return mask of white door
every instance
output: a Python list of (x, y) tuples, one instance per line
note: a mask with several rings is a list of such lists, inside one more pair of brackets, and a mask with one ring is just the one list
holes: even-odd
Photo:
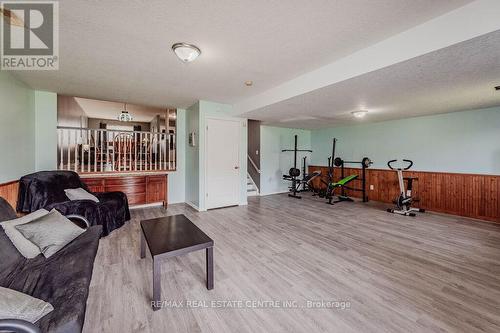
[(239, 155), (240, 133), (240, 122), (235, 120), (207, 119), (206, 152), (206, 208), (208, 209), (235, 205), (239, 205), (240, 187), (240, 174)]

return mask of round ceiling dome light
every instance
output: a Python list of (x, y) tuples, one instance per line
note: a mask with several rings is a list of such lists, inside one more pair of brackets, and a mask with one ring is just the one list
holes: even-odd
[(357, 118), (362, 118), (369, 112), (366, 110), (358, 110), (360, 111), (355, 111), (351, 112), (354, 117)]
[(176, 43), (172, 45), (172, 49), (176, 55), (182, 62), (186, 63), (194, 61), (201, 53), (201, 50), (196, 46), (191, 44), (183, 43)]
[(253, 81), (249, 80), (248, 80), (244, 82), (246, 86), (252, 86), (253, 85)]

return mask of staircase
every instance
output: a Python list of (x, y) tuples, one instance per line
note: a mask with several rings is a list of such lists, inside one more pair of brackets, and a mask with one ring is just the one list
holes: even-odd
[(255, 196), (259, 195), (259, 191), (257, 187), (249, 175), (247, 173), (247, 196)]

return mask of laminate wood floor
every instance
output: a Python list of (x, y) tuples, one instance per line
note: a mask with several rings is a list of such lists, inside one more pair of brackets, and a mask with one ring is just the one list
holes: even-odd
[[(166, 210), (159, 207), (133, 210), (131, 222), (100, 241), (88, 301), (84, 332), (388, 332), (500, 332), (500, 225), (450, 216), (427, 213), (414, 218), (388, 214), (378, 204), (340, 203), (332, 207), (306, 194), (301, 201), (281, 195), (250, 197), (248, 206), (235, 207), (199, 213), (184, 204), (172, 205)], [(184, 214), (215, 241), (215, 289), (210, 291), (205, 288), (205, 252), (201, 251), (166, 260), (162, 269), (162, 299), (171, 302), (169, 307), (153, 312), (150, 306), (152, 294), (152, 261), (149, 255), (142, 261), (139, 256), (139, 220), (174, 214)], [(349, 303), (332, 303), (330, 308), (308, 308), (308, 301), (344, 301)], [(272, 306), (255, 308), (247, 301), (277, 301)], [(243, 307), (230, 307), (222, 307), (224, 301), (243, 301)], [(215, 300), (218, 307), (193, 307), (209, 305)]]

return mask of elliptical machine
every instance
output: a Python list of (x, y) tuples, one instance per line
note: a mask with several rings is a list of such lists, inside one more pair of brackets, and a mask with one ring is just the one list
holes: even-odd
[[(397, 209), (387, 209), (388, 212), (408, 216), (416, 216), (415, 212), (419, 212), (423, 213), (426, 210), (419, 208), (412, 208), (411, 204), (418, 200), (412, 199), (412, 193), (413, 181), (419, 179), (414, 177), (403, 177), (403, 171), (407, 171), (412, 167), (413, 163), (411, 160), (403, 159), (403, 162), (409, 163), (409, 165), (405, 167), (401, 167), (397, 168), (392, 166), (393, 163), (397, 162), (397, 160), (392, 160), (387, 163), (388, 167), (392, 170), (394, 170), (397, 172), (400, 191), (399, 196), (393, 201), (396, 205)], [(405, 190), (405, 180), (407, 181), (407, 186)]]

